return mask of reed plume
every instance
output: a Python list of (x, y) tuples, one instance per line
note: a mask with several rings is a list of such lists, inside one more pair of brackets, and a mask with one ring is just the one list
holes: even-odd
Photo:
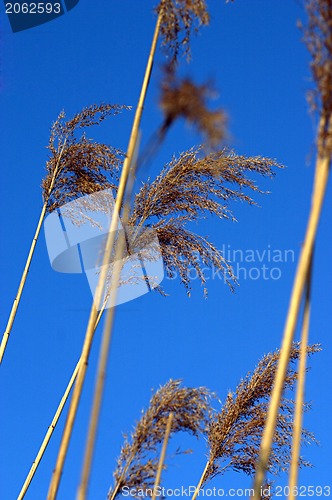
[(170, 413), (173, 413), (170, 437), (178, 432), (186, 432), (197, 437), (207, 429), (211, 409), (210, 402), (212, 395), (206, 388), (191, 388), (181, 387), (181, 380), (170, 380), (153, 395), (148, 408), (137, 423), (130, 437), (126, 439), (119, 456), (114, 476), (115, 485), (108, 495), (109, 500), (113, 500), (120, 494), (123, 486), (153, 490), (158, 464), (158, 451), (164, 440), (166, 426)]
[[(232, 470), (253, 476), (259, 451), (261, 437), (266, 420), (269, 400), (280, 355), (280, 350), (264, 355), (253, 372), (248, 374), (239, 384), (234, 392), (229, 392), (220, 412), (214, 415), (208, 429), (207, 436), (209, 451), (208, 461), (199, 483), (197, 491), (216, 475), (223, 474), (228, 470)], [(293, 423), (293, 413), (294, 401), (286, 393), (282, 399), (273, 441), (273, 446), (268, 464), (269, 473), (274, 476), (286, 470), (290, 461)], [(290, 365), (284, 383), (284, 391), (292, 391), (298, 377), (298, 371)], [(293, 343), (290, 355), (290, 361), (293, 365), (300, 355), (300, 343)], [(302, 442), (310, 443), (315, 441), (314, 437), (308, 430), (302, 430)], [(307, 347), (307, 356), (322, 350), (319, 345), (315, 344)], [(300, 466), (311, 466), (304, 458), (300, 457), (299, 462)], [(304, 408), (308, 409), (310, 405), (304, 404)]]
[(215, 93), (210, 84), (196, 85), (191, 78), (186, 78), (182, 79), (177, 76), (173, 67), (170, 65), (166, 67), (164, 76), (161, 86), (160, 106), (164, 116), (164, 121), (160, 135), (165, 134), (167, 129), (179, 118), (185, 119), (190, 125), (194, 125), (197, 129), (204, 137), (208, 145), (214, 147), (218, 146), (227, 135), (226, 130), (226, 115), (223, 110), (219, 109), (215, 110), (210, 110), (207, 104), (207, 100), (215, 95)]
[[(126, 106), (104, 104), (88, 106), (69, 120), (65, 122), (65, 113), (61, 112), (59, 116), (52, 126), (48, 148), (51, 154), (46, 166), (47, 173), (42, 182), (43, 197), (47, 204), (48, 213), (81, 196), (87, 195), (108, 188), (116, 189), (119, 170), (124, 158), (124, 152), (111, 146), (88, 139), (84, 132), (77, 138), (77, 132), (91, 126), (98, 125), (109, 116), (117, 114), (124, 109), (130, 109)], [(59, 156), (62, 150), (61, 158)]]
[(186, 227), (186, 224), (201, 218), (208, 214), (212, 214), (224, 219), (236, 220), (229, 206), (231, 201), (239, 200), (254, 205), (254, 201), (246, 191), (261, 192), (250, 174), (257, 174), (273, 177), (273, 168), (281, 166), (275, 160), (263, 157), (244, 157), (224, 148), (204, 156), (201, 148), (193, 148), (182, 153), (179, 158), (173, 157), (171, 161), (165, 165), (155, 180), (145, 182), (135, 197), (129, 224), (136, 227), (147, 226), (155, 230), (157, 234), (167, 274), (172, 278), (178, 273), (188, 293), (190, 292), (190, 279), (188, 273), (190, 266), (195, 269), (206, 292), (204, 266), (213, 267), (222, 272), (227, 282), (232, 286), (234, 278), (231, 268), (217, 248), (206, 238), (195, 233)]
[(191, 56), (190, 44), (192, 33), (197, 33), (201, 25), (207, 26), (209, 23), (209, 16), (205, 0), (161, 0), (156, 9), (158, 16), (161, 12), (161, 29), (162, 45), (171, 61), (175, 63), (179, 55), (183, 55), (189, 60)]

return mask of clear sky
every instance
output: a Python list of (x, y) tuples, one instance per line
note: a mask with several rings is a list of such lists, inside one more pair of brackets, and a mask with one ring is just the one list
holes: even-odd
[[(308, 112), (305, 94), (310, 85), (309, 58), (296, 23), (304, 14), (300, 0), (237, 0), (232, 4), (210, 0), (211, 23), (192, 43), (193, 62), (180, 71), (194, 77), (199, 84), (211, 79), (220, 93), (214, 104), (223, 107), (229, 116), (230, 144), (240, 154), (270, 156), (287, 166), (272, 181), (257, 179), (270, 194), (256, 197), (260, 207), (233, 204), (237, 223), (210, 218), (199, 223), (197, 230), (232, 255), (233, 250), (253, 251), (256, 262), (240, 262), (239, 286), (233, 294), (218, 276), (209, 280), (209, 297), (204, 300), (202, 288), (195, 282), (190, 299), (178, 281), (164, 280), (167, 298), (151, 293), (118, 307), (89, 496), (92, 500), (105, 498), (112, 481), (112, 474), (122, 441), (122, 433), (129, 431), (155, 388), (172, 378), (182, 378), (187, 386), (207, 386), (222, 399), (257, 362), (262, 355), (279, 347), (298, 256), (309, 211), (313, 171), (315, 125)], [(42, 205), (40, 184), (44, 174), (50, 125), (63, 108), (69, 116), (91, 103), (108, 102), (135, 106), (154, 27), (153, 2), (83, 0), (67, 14), (49, 23), (14, 34), (1, 7), (0, 109), (1, 217), (0, 275), (1, 279), (0, 325), (5, 326)], [(1, 370), (1, 499), (15, 500), (79, 356), (91, 304), (90, 290), (85, 276), (55, 273), (50, 267), (44, 237), (41, 233), (22, 300)], [(332, 208), (331, 191), (329, 187), (316, 246), (310, 340), (321, 343), (324, 350), (312, 358), (305, 397), (312, 402), (312, 410), (305, 416), (305, 425), (314, 432), (321, 445), (304, 449), (305, 456), (315, 467), (301, 471), (299, 483), (303, 485), (325, 485), (331, 483), (331, 428), (330, 423), (331, 365), (331, 240), (328, 215)], [(58, 496), (60, 500), (74, 499), (79, 478), (100, 340), (100, 328), (92, 352), (85, 386)], [(205, 444), (178, 437), (175, 442), (195, 449), (195, 454), (170, 458), (165, 485), (196, 484), (205, 463)], [(148, 172), (153, 176), (172, 155), (200, 142), (201, 138), (181, 122), (172, 131)], [(63, 427), (62, 418), (26, 498), (30, 500), (45, 499)], [(134, 113), (127, 112), (88, 132), (95, 138), (125, 149)], [(161, 119), (158, 103), (158, 84), (163, 57), (158, 53), (142, 123), (143, 144)], [(212, 484), (224, 487), (248, 487), (252, 481), (237, 473), (217, 478)], [(270, 262), (267, 250), (289, 256), (286, 262)], [(265, 280), (261, 270), (263, 264), (270, 269)], [(276, 484), (285, 484), (284, 476)]]

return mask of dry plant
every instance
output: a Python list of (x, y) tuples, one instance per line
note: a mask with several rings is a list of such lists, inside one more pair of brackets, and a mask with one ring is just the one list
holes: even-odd
[(209, 25), (209, 16), (205, 0), (161, 0), (156, 10), (157, 13), (162, 15), (161, 28), (162, 44), (168, 57), (173, 64), (177, 61), (178, 56), (182, 54), (186, 56), (189, 61), (190, 57), (190, 44), (192, 32), (197, 32), (201, 25)]
[(61, 113), (51, 128), (50, 140), (48, 145), (51, 155), (46, 165), (47, 173), (42, 183), (43, 195), (44, 200), (47, 204), (48, 213), (81, 196), (88, 195), (104, 189), (111, 188), (115, 189), (118, 179), (119, 169), (123, 162), (124, 153), (116, 148), (88, 139), (84, 132), (77, 138), (77, 133), (84, 129), (101, 123), (107, 116), (116, 114), (130, 107), (117, 105), (103, 104), (89, 106), (74, 116), (71, 120), (65, 121), (65, 112)]
[(311, 263), (316, 236), (329, 176), (332, 148), (332, 97), (332, 5), (331, 0), (306, 0), (308, 19), (308, 24), (305, 30), (305, 41), (312, 57), (311, 68), (316, 87), (314, 103), (320, 115), (319, 127), (317, 134), (317, 154), (312, 199), (305, 237), (302, 247), (295, 277), (284, 330), (281, 351), (265, 427), (262, 438), (256, 471), (254, 486), (255, 492), (254, 499), (259, 500), (259, 493), (268, 466), (281, 398), (293, 341), (305, 288)]
[(197, 85), (189, 78), (180, 79), (175, 73), (174, 68), (167, 66), (164, 77), (162, 80), (161, 89), (160, 106), (164, 116), (164, 123), (161, 129), (160, 135), (165, 134), (167, 129), (173, 124), (176, 119), (183, 118), (189, 123), (197, 127), (198, 131), (202, 133), (208, 145), (215, 147), (226, 137), (226, 115), (223, 110), (219, 109), (215, 110), (210, 110), (207, 104), (207, 100), (215, 95), (215, 93), (210, 84)]
[[(205, 3), (201, 2), (163, 0), (157, 9), (158, 15), (150, 53), (130, 138), (119, 184), (114, 213), (121, 213), (130, 171), (135, 175), (135, 167), (132, 162), (136, 147), (141, 117), (160, 30), (164, 38), (164, 43), (174, 65), (182, 47), (186, 47), (184, 51), (188, 55), (189, 39), (197, 20), (199, 24), (207, 24), (208, 20)], [(94, 330), (96, 312), (92, 306), (82, 351), (80, 368), (74, 389), (68, 414), (48, 495), (48, 500), (52, 500), (56, 497), (65, 460), (77, 412), (78, 406), (84, 383)], [(89, 428), (85, 457), (82, 472), (82, 478), (78, 494), (79, 500), (84, 500), (86, 497), (96, 433), (104, 383), (109, 348), (114, 318), (114, 307), (110, 307), (107, 313), (101, 346), (96, 387)], [(114, 246), (117, 221), (113, 216), (105, 246), (104, 263), (108, 263)], [(96, 304), (100, 302), (106, 278), (106, 269), (101, 271), (95, 297)], [(197, 248), (208, 256), (205, 260), (209, 259), (215, 250), (205, 239), (201, 239)], [(185, 240), (192, 239), (192, 243), (189, 249), (193, 253), (194, 235), (190, 236), (188, 231), (183, 239), (182, 250), (185, 246)], [(203, 106), (204, 102), (202, 90), (200, 89), (198, 103)], [(111, 286), (115, 296), (118, 282), (115, 278)], [(189, 115), (193, 122), (201, 124), (200, 120), (194, 120), (194, 115)], [(202, 108), (196, 105), (196, 113), (201, 112)], [(180, 37), (184, 31), (184, 37)], [(162, 228), (159, 232), (162, 236)]]
[[(136, 168), (135, 163), (133, 162), (138, 144), (139, 130), (146, 95), (151, 75), (161, 24), (162, 12), (159, 12), (156, 23), (142, 85), (131, 131), (126, 154), (121, 173), (114, 210), (106, 242), (103, 263), (103, 269), (99, 277), (95, 298), (97, 304), (101, 304), (104, 287), (107, 276), (107, 266), (110, 261), (115, 242), (115, 235), (118, 223), (117, 214), (120, 214), (125, 197), (129, 179), (134, 177)], [(92, 305), (81, 352), (80, 365), (72, 396), (55, 466), (48, 491), (48, 500), (52, 500), (56, 498), (65, 461), (75, 421), (79, 403), (83, 388), (91, 348), (94, 335), (97, 311), (93, 303)], [(94, 396), (87, 440), (87, 446), (83, 465), (82, 478), (77, 497), (82, 500), (86, 498), (87, 491), (91, 468), (92, 458), (97, 429), (109, 348), (112, 333), (114, 318), (114, 306), (108, 310), (105, 322), (98, 365), (97, 383)], [(117, 283), (115, 278), (112, 288), (116, 295)], [(120, 279), (120, 272), (116, 272), (118, 279)], [(121, 245), (117, 245), (118, 250)]]
[[(248, 374), (239, 384), (234, 392), (229, 392), (220, 412), (214, 415), (208, 429), (207, 435), (209, 450), (207, 463), (198, 485), (193, 500), (197, 496), (199, 489), (218, 474), (223, 474), (228, 470), (232, 470), (253, 476), (259, 451), (260, 442), (267, 415), (269, 400), (281, 351), (277, 350), (264, 356), (260, 361), (254, 371)], [(268, 471), (273, 476), (287, 470), (290, 461), (293, 421), (293, 413), (294, 401), (285, 395), (281, 402), (272, 449), (268, 464)], [(293, 390), (298, 376), (297, 370), (290, 366), (284, 382), (284, 391)], [(290, 355), (290, 360), (293, 364), (300, 356), (300, 343), (293, 343)], [(315, 442), (313, 435), (306, 430), (302, 430), (302, 441), (308, 443)], [(322, 350), (319, 345), (312, 345), (307, 347), (307, 356)], [(299, 465), (304, 466), (311, 465), (300, 456)], [(305, 410), (309, 408), (308, 404), (304, 406)]]
[[(95, 104), (84, 109), (70, 120), (64, 121), (65, 115), (63, 111), (51, 128), (51, 133), (48, 148), (52, 154), (46, 165), (47, 174), (42, 184), (44, 202), (35, 233), (33, 238), (17, 292), (3, 336), (0, 348), (0, 364), (2, 361), (21, 298), (41, 228), (46, 214), (78, 196), (100, 190), (106, 186), (113, 186), (112, 179), (116, 179), (116, 172), (123, 160), (123, 153), (114, 148), (88, 140), (84, 134), (78, 140), (75, 135), (76, 130), (100, 124), (106, 117), (117, 114), (128, 107), (119, 105), (104, 104), (100, 105)], [(111, 181), (107, 180), (106, 173)]]
[(108, 495), (109, 500), (113, 500), (120, 494), (123, 486), (147, 489), (152, 492), (158, 467), (158, 451), (164, 440), (166, 426), (170, 413), (173, 413), (170, 437), (179, 432), (187, 432), (196, 437), (205, 432), (210, 418), (211, 406), (210, 407), (211, 393), (205, 388), (191, 388), (181, 387), (181, 380), (170, 380), (153, 395), (148, 408), (142, 415), (131, 434), (130, 439), (126, 437), (119, 456), (114, 474), (115, 485)]
[(152, 500), (155, 500), (158, 493), (158, 488), (160, 484), (162, 471), (165, 467), (165, 461), (167, 448), (170, 435), (171, 431), (174, 414), (171, 412), (168, 417), (165, 433), (164, 439), (159, 459), (157, 471), (155, 477), (154, 485), (153, 489)]
[(304, 309), (301, 332), (301, 347), (298, 365), (298, 378), (296, 388), (296, 392), (294, 414), (294, 419), (292, 439), (291, 460), (289, 471), (289, 500), (294, 500), (298, 478), (299, 466), (298, 468), (301, 445), (301, 439), (303, 423), (303, 406), (305, 394), (306, 367), (307, 357), (306, 353), (308, 344), (309, 336), (310, 311), (311, 305), (310, 299), (311, 293), (312, 264), (309, 270), (306, 286)]
[(308, 92), (308, 99), (312, 110), (317, 110), (321, 116), (322, 122), (317, 143), (318, 149), (324, 154), (327, 150), (331, 155), (332, 149), (332, 127), (331, 123), (332, 107), (332, 0), (306, 0), (306, 6), (308, 17), (308, 24), (304, 31), (304, 40), (312, 58), (311, 65), (311, 70), (316, 87)]
[(167, 274), (173, 278), (177, 272), (188, 293), (190, 292), (190, 280), (188, 271), (191, 267), (195, 269), (207, 293), (203, 266), (213, 267), (224, 273), (225, 279), (231, 286), (234, 279), (231, 268), (217, 248), (204, 237), (193, 232), (185, 225), (210, 213), (224, 219), (235, 220), (229, 205), (231, 201), (236, 200), (254, 204), (253, 198), (244, 191), (248, 189), (255, 192), (261, 192), (249, 174), (258, 174), (271, 177), (273, 173), (272, 168), (281, 166), (275, 160), (262, 157), (246, 157), (225, 149), (202, 156), (202, 148), (192, 148), (166, 164), (155, 180), (145, 182), (135, 197), (129, 224), (139, 228), (145, 225), (156, 231), (158, 238)]
[[(66, 388), (45, 435), (41, 445), (33, 462), (28, 474), (27, 475), (23, 485), (17, 498), (17, 500), (23, 500), (36, 473), (45, 452), (60, 418), (77, 376), (81, 360), (81, 357), (77, 363), (68, 383)], [(102, 308), (99, 312), (96, 322), (95, 327), (95, 331), (101, 319), (106, 303), (106, 301)]]

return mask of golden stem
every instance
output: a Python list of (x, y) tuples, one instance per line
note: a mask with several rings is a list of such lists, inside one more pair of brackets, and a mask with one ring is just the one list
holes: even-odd
[(296, 393), (294, 419), (292, 441), (292, 448), (289, 478), (289, 500), (295, 500), (294, 492), (297, 485), (299, 465), (300, 449), (301, 445), (302, 431), (304, 396), (306, 372), (306, 367), (307, 351), (309, 334), (310, 312), (311, 275), (312, 272), (310, 267), (307, 284), (301, 338), (301, 345), (299, 362), (297, 386)]
[(203, 472), (197, 485), (194, 493), (191, 500), (195, 500), (197, 497), (203, 484), (206, 473), (210, 465), (210, 461), (208, 460), (203, 471)]
[(283, 339), (273, 388), (270, 401), (265, 427), (263, 433), (254, 482), (254, 500), (260, 500), (260, 490), (264, 480), (271, 449), (278, 416), (280, 403), (287, 371), (290, 353), (300, 308), (301, 301), (310, 265), (313, 248), (316, 236), (328, 180), (330, 165), (330, 155), (319, 150), (316, 162), (315, 177), (311, 206), (305, 237), (300, 256), (297, 268), (283, 335)]
[[(120, 214), (133, 156), (135, 151), (141, 117), (146, 94), (153, 64), (154, 55), (156, 48), (161, 20), (161, 16), (159, 12), (144, 78), (127, 150), (127, 154), (125, 158), (120, 180), (113, 214), (106, 243), (103, 263), (95, 296), (96, 303), (99, 304), (101, 300), (107, 275), (107, 269), (115, 241), (115, 236), (118, 225), (118, 219), (117, 214)], [(57, 494), (71, 436), (81, 395), (85, 378), (93, 336), (94, 326), (96, 318), (96, 310), (93, 305), (91, 311), (84, 342), (82, 350), (82, 360), (75, 385), (61, 442), (55, 467), (50, 484), (47, 500), (54, 500)], [(83, 489), (81, 499), (86, 494)], [(86, 491), (87, 483), (84, 487)]]
[(171, 411), (168, 417), (163, 444), (159, 460), (158, 467), (155, 480), (153, 491), (152, 500), (155, 500), (156, 498), (157, 489), (160, 483), (161, 475), (163, 468), (165, 460), (166, 452), (170, 435), (172, 423), (174, 415)]
[[(51, 423), (46, 433), (43, 441), (28, 474), (20, 492), (16, 500), (22, 500), (25, 496), (40, 463), (58, 422), (71, 390), (76, 378), (81, 360), (81, 357), (76, 365), (69, 382), (61, 399)], [(96, 323), (95, 328), (96, 330), (98, 325), (105, 307), (106, 300), (103, 307), (99, 313)]]
[(53, 174), (47, 196), (43, 205), (37, 226), (30, 248), (23, 272), (21, 278), (16, 296), (14, 300), (8, 321), (2, 339), (0, 347), (0, 365), (2, 362), (13, 325), (26, 281), (37, 242), (47, 209), (48, 200), (53, 188), (57, 176), (62, 155), (66, 144), (66, 139), (60, 151), (58, 160), (55, 168)]

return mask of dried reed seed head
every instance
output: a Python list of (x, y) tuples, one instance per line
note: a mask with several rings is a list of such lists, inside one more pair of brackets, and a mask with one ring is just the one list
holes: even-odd
[(179, 55), (184, 54), (189, 61), (190, 59), (190, 44), (192, 32), (198, 32), (200, 26), (209, 24), (209, 16), (205, 0), (161, 0), (156, 10), (157, 14), (161, 13), (162, 17), (161, 22), (161, 27), (162, 45), (173, 64), (175, 63)]
[(116, 104), (103, 103), (101, 104), (94, 104), (84, 108), (71, 119), (67, 121), (64, 120), (66, 116), (64, 110), (60, 113), (57, 119), (52, 125), (49, 145), (49, 149), (53, 150), (56, 146), (55, 142), (62, 141), (69, 136), (73, 135), (76, 130), (98, 125), (109, 116), (114, 116), (125, 110), (130, 110), (131, 106), (120, 105)]
[(304, 39), (308, 49), (312, 57), (311, 68), (313, 78), (318, 88), (309, 92), (309, 102), (312, 109), (320, 109), (321, 115), (324, 121), (319, 133), (318, 147), (320, 151), (326, 150), (330, 155), (332, 151), (332, 0), (306, 0), (306, 8), (308, 16), (308, 23), (304, 30)]
[(43, 194), (44, 200), (48, 202), (47, 211), (51, 212), (68, 202), (73, 200), (80, 196), (91, 194), (97, 191), (109, 188), (116, 188), (116, 183), (118, 179), (118, 172), (124, 158), (124, 152), (110, 146), (87, 139), (84, 132), (80, 136), (76, 133), (81, 129), (99, 124), (108, 116), (117, 114), (124, 109), (130, 109), (126, 106), (103, 104), (99, 105), (95, 104), (84, 109), (70, 120), (65, 121), (65, 113), (61, 112), (58, 118), (52, 127), (48, 149), (52, 153), (46, 165), (47, 174), (42, 183)]
[[(210, 451), (209, 460), (210, 464), (204, 479), (205, 483), (214, 476), (229, 469), (243, 472), (251, 476), (254, 474), (260, 447), (261, 438), (266, 420), (270, 395), (280, 353), (278, 350), (263, 357), (252, 374), (248, 374), (240, 383), (234, 393), (230, 392), (220, 412), (215, 415), (208, 432), (208, 439)], [(270, 473), (276, 474), (287, 469), (290, 458), (292, 436), (294, 401), (284, 395), (281, 402), (271, 455), (268, 468)], [(297, 371), (289, 365), (284, 390), (293, 389), (297, 376)], [(298, 359), (300, 354), (300, 343), (293, 343), (290, 358), (292, 364)], [(308, 443), (314, 441), (314, 435), (303, 429), (303, 440)], [(312, 345), (307, 348), (308, 355), (320, 351), (320, 345)], [(306, 466), (311, 465), (301, 457), (299, 465)]]
[(223, 273), (226, 282), (231, 285), (234, 277), (231, 269), (220, 252), (207, 239), (192, 232), (185, 226), (189, 222), (203, 217), (208, 213), (216, 215), (221, 218), (235, 220), (229, 207), (231, 200), (239, 200), (254, 204), (253, 200), (244, 190), (260, 191), (255, 182), (248, 174), (257, 173), (264, 176), (273, 176), (273, 167), (281, 167), (275, 160), (262, 157), (245, 157), (225, 149), (202, 156), (202, 148), (193, 148), (182, 153), (178, 159), (174, 157), (162, 170), (155, 180), (144, 183), (135, 198), (129, 224), (136, 226), (147, 224), (157, 232), (165, 267), (169, 276), (173, 277), (178, 273), (189, 294), (190, 290), (190, 279), (188, 273), (190, 266), (195, 269), (206, 294), (205, 280), (203, 267), (213, 267)]
[(214, 93), (209, 84), (200, 85), (196, 85), (189, 77), (181, 80), (176, 77), (171, 67), (166, 68), (166, 74), (162, 82), (160, 105), (165, 117), (165, 123), (169, 126), (177, 119), (182, 117), (197, 128), (205, 137), (208, 144), (213, 147), (217, 146), (226, 136), (226, 116), (223, 110), (209, 110), (207, 106), (207, 99), (213, 97)]
[[(153, 395), (148, 408), (142, 415), (130, 437), (122, 447), (114, 477), (120, 495), (122, 486), (126, 485), (132, 488), (153, 487), (158, 464), (157, 452), (164, 439), (167, 422), (170, 413), (173, 413), (171, 436), (178, 432), (187, 432), (197, 437), (201, 433), (206, 430), (210, 416), (210, 402), (212, 395), (206, 388), (191, 388), (181, 387), (181, 380), (170, 380)], [(112, 491), (109, 495), (111, 498)]]

